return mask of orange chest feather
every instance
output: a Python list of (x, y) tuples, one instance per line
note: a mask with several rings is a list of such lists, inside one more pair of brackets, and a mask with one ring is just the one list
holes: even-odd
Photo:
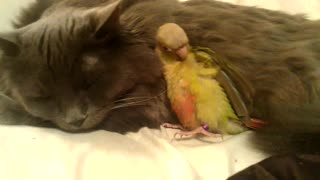
[(171, 103), (173, 109), (182, 125), (186, 128), (191, 130), (196, 128), (200, 126), (199, 122), (197, 121), (196, 114), (197, 113), (196, 106), (196, 97), (191, 93), (190, 88), (187, 83), (186, 83), (182, 80), (180, 80), (179, 85), (176, 90), (175, 93), (174, 99)]

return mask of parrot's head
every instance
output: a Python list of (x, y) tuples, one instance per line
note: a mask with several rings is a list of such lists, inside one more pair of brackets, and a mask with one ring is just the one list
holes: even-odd
[(166, 23), (158, 28), (158, 30), (156, 36), (157, 45), (156, 50), (157, 54), (161, 57), (165, 57), (166, 58), (162, 58), (166, 61), (183, 61), (187, 58), (189, 51), (189, 41), (187, 36), (184, 30), (178, 25), (174, 23)]

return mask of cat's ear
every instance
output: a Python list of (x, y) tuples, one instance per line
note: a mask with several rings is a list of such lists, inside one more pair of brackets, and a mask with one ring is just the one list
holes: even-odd
[(120, 26), (119, 20), (120, 16), (120, 6), (121, 0), (117, 0), (117, 1), (103, 7), (100, 7), (92, 9), (88, 11), (88, 14), (93, 22), (92, 22), (94, 26), (94, 34), (95, 38), (99, 39), (104, 38), (115, 35), (119, 32)]
[(15, 32), (8, 32), (6, 33), (0, 33), (0, 50), (5, 54), (3, 55), (10, 56), (17, 56), (19, 54), (20, 50), (19, 45), (17, 43), (17, 33)]

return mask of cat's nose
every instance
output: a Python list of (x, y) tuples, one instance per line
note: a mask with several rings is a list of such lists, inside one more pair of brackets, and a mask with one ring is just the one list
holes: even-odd
[(79, 108), (72, 108), (71, 110), (70, 108), (66, 115), (66, 121), (67, 123), (76, 127), (81, 127), (85, 121), (88, 116), (87, 113), (82, 112)]
[(77, 117), (73, 119), (70, 123), (72, 125), (77, 127), (81, 127), (86, 119), (88, 117), (86, 115), (82, 115), (82, 116)]

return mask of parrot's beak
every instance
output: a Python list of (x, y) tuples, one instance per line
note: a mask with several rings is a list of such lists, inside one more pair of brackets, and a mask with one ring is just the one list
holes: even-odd
[(181, 47), (175, 51), (176, 56), (178, 57), (180, 61), (184, 61), (187, 57), (189, 52), (188, 53), (188, 49), (186, 45), (185, 45)]

